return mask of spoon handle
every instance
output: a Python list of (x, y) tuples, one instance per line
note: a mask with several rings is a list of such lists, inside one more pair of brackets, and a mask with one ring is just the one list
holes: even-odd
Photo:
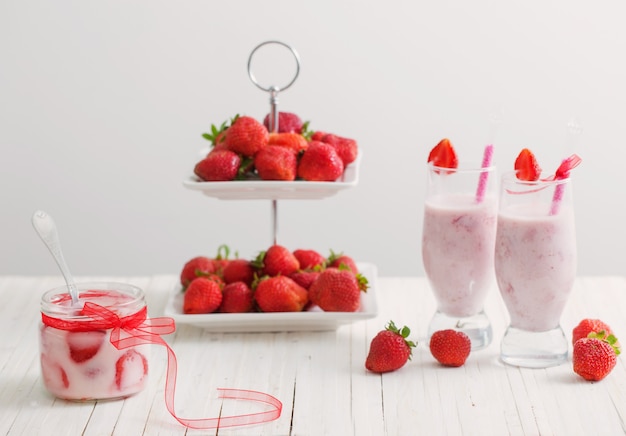
[(72, 305), (78, 303), (78, 290), (73, 280), (63, 256), (56, 226), (51, 216), (43, 211), (36, 211), (32, 218), (32, 222), (33, 226), (55, 260), (67, 284), (72, 301)]

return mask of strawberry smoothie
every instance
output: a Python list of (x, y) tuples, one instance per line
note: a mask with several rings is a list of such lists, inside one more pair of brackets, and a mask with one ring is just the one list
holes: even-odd
[[(148, 360), (150, 345), (136, 345), (119, 349), (115, 347), (111, 341), (112, 326), (110, 321), (86, 315), (84, 304), (88, 302), (97, 304), (96, 310), (104, 310), (108, 315), (112, 313), (136, 326), (145, 318), (145, 303), (142, 290), (129, 285), (112, 283), (97, 284), (79, 284), (80, 299), (78, 307), (72, 307), (70, 298), (65, 287), (54, 289), (43, 295), (42, 302), (42, 324), (40, 328), (40, 352), (42, 376), (44, 384), (48, 391), (59, 398), (83, 401), (88, 400), (122, 398), (136, 393), (142, 390), (147, 382)], [(128, 337), (122, 326), (121, 338)]]
[(470, 317), (482, 311), (486, 294), (493, 281), (493, 253), (496, 230), (497, 202), (493, 197), (486, 197), (481, 203), (477, 203), (473, 195), (434, 195), (425, 202), (422, 247), (424, 267), (436, 298), (439, 311), (450, 317)]
[(559, 320), (573, 285), (576, 272), (576, 255), (574, 214), (570, 205), (562, 205), (558, 214), (548, 215), (546, 207), (535, 204), (516, 204), (504, 208), (499, 212), (495, 260), (497, 282), (511, 319), (511, 327), (527, 331), (538, 332), (554, 329), (559, 326)]

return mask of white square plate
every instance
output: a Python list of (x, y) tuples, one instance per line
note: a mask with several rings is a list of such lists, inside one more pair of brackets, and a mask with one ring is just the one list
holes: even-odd
[(361, 292), (361, 306), (358, 312), (325, 312), (317, 308), (306, 312), (249, 313), (236, 314), (226, 313), (196, 314), (186, 314), (182, 313), (183, 296), (180, 287), (176, 288), (168, 300), (163, 315), (173, 318), (177, 324), (190, 324), (214, 332), (272, 332), (295, 331), (314, 331), (333, 330), (342, 325), (376, 317), (378, 312), (376, 297), (376, 282), (377, 270), (375, 265), (366, 263), (357, 263), (360, 273), (367, 278), (369, 285), (367, 292)]
[(312, 182), (300, 180), (290, 181), (241, 180), (222, 182), (210, 182), (202, 181), (194, 175), (183, 181), (183, 185), (188, 189), (200, 191), (207, 196), (224, 200), (240, 200), (263, 199), (277, 200), (286, 199), (322, 199), (333, 195), (342, 190), (356, 186), (358, 182), (360, 161), (363, 151), (359, 150), (356, 160), (347, 166), (341, 178), (333, 182)]

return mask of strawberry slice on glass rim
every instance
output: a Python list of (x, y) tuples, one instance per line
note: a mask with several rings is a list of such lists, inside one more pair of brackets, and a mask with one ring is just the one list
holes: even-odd
[(539, 178), (541, 173), (541, 169), (533, 153), (527, 148), (523, 148), (515, 160), (514, 167), (517, 179), (525, 181), (537, 181)]
[(447, 168), (458, 168), (458, 159), (455, 151), (449, 139), (443, 138), (430, 152), (428, 158), (428, 162), (436, 167)]

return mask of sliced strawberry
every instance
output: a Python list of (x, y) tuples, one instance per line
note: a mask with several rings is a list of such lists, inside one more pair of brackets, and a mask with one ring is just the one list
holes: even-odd
[(538, 180), (541, 173), (541, 168), (540, 168), (534, 155), (528, 148), (524, 148), (517, 157), (515, 161), (514, 168), (516, 171), (516, 176), (519, 180), (528, 181), (534, 181)]
[(53, 392), (58, 392), (68, 388), (70, 386), (70, 382), (66, 372), (57, 362), (49, 358), (46, 354), (41, 354), (41, 368), (43, 380), (47, 388)]
[(141, 383), (147, 374), (148, 370), (148, 363), (146, 357), (141, 354), (134, 349), (130, 349), (123, 354), (116, 362), (116, 369), (115, 382), (118, 389), (122, 391)]
[(444, 138), (432, 149), (428, 157), (428, 162), (432, 162), (434, 166), (446, 168), (458, 168), (458, 159), (455, 151), (449, 139)]
[(69, 332), (66, 338), (69, 348), (71, 359), (79, 364), (92, 358), (99, 350), (105, 338), (106, 332), (102, 330), (93, 330), (95, 331), (79, 332)]

